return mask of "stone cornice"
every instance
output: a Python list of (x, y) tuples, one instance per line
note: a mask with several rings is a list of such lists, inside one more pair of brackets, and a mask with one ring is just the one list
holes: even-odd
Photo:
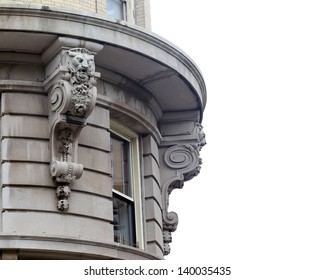
[[(155, 34), (137, 26), (129, 25), (125, 22), (108, 20), (110, 19), (93, 13), (71, 10), (49, 6), (45, 6), (34, 4), (22, 4), (16, 5), (10, 4), (0, 4), (0, 17), (6, 17), (2, 22), (2, 30), (10, 30), (30, 32), (42, 32), (67, 36), (71, 36), (116, 45), (130, 49), (166, 65), (174, 69), (189, 83), (193, 86), (196, 96), (201, 104), (201, 115), (206, 103), (206, 89), (204, 81), (199, 69), (189, 57), (177, 47), (166, 40)], [(137, 44), (135, 49), (134, 38), (138, 40), (150, 44), (150, 49), (145, 45)], [(82, 28), (78, 28), (76, 33), (71, 26), (71, 22), (77, 25), (82, 25)], [(23, 20), (18, 19), (27, 16), (29, 25), (25, 25)], [(67, 24), (58, 24), (58, 22), (67, 22)], [(134, 40), (126, 40), (128, 36)], [(53, 21), (47, 23), (47, 18)], [(115, 36), (118, 30), (119, 36)]]

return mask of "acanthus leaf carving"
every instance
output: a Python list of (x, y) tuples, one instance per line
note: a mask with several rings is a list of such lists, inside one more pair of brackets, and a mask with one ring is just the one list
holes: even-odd
[(71, 192), (70, 187), (75, 181), (80, 178), (83, 172), (83, 165), (77, 163), (77, 152), (78, 140), (81, 130), (86, 124), (86, 119), (95, 107), (97, 96), (96, 79), (100, 74), (95, 72), (94, 55), (86, 49), (82, 48), (76, 48), (68, 50), (64, 53), (61, 59), (61, 64), (59, 68), (59, 78), (52, 87), (49, 93), (49, 112), (50, 134), (50, 145), (51, 155), (50, 172), (57, 185), (57, 189), (56, 193), (58, 198), (57, 208), (61, 211), (67, 210), (69, 206), (68, 199)]

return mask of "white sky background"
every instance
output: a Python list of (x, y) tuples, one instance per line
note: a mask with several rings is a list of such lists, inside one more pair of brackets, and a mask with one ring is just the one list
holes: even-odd
[(314, 2), (301, 0), (295, 1), (266, 0), (262, 1), (226, 0), (151, 0), (152, 23), (153, 31), (177, 45), (195, 61), (203, 74), (206, 83), (208, 98), (203, 124), (208, 144), (202, 149), (203, 164), (200, 176), (186, 183), (182, 190), (175, 190), (170, 197), (170, 209), (179, 214), (178, 230), (173, 234), (172, 250), (167, 260), (195, 264), (201, 262), (210, 266), (231, 266), (233, 275), (227, 279), (313, 279), (314, 273)]

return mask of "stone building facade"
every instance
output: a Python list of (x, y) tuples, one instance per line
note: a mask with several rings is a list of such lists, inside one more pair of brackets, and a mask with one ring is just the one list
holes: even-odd
[(0, 5), (1, 35), (0, 51), (1, 139), (0, 244), (0, 259), (161, 259), (170, 252), (171, 233), (177, 228), (178, 214), (168, 211), (169, 195), (173, 189), (182, 187), (184, 182), (191, 179), (199, 173), (201, 164), (200, 151), (206, 141), (201, 124), (203, 111), (206, 103), (206, 91), (203, 79), (196, 65), (177, 48), (150, 31), (149, 0), (98, 0), (94, 1), (72, 0), (1, 1)]

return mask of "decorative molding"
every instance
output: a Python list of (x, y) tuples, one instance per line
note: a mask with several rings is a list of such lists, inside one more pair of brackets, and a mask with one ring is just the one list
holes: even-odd
[(14, 234), (1, 234), (0, 239), (0, 248), (8, 248), (12, 250), (18, 249), (20, 253), (30, 253), (32, 257), (32, 252), (39, 256), (43, 253), (42, 257), (47, 257), (47, 252), (51, 256), (70, 260), (86, 258), (87, 259), (95, 259), (95, 255), (103, 259), (117, 259), (117, 255), (121, 259), (129, 259), (129, 258), (141, 260), (154, 260), (161, 259), (159, 256), (151, 254), (146, 251), (133, 247), (113, 242), (102, 242), (91, 240), (87, 240), (79, 236), (75, 238), (69, 238), (57, 236), (37, 235), (22, 235), (19, 233)]
[(94, 108), (96, 103), (97, 94), (96, 83), (96, 78), (100, 76), (95, 71), (94, 55), (85, 48), (74, 48), (64, 52), (61, 58), (61, 63), (57, 72), (59, 77), (50, 90), (48, 98), (49, 102), (50, 149), (51, 153), (50, 173), (57, 185), (56, 195), (58, 199), (57, 206), (58, 210), (63, 211), (67, 210), (69, 207), (68, 199), (71, 193), (70, 187), (76, 179), (80, 178), (83, 172), (83, 165), (77, 163), (77, 154), (78, 140), (81, 130), (86, 124), (86, 120)]
[[(1, 4), (0, 17), (2, 21), (2, 30), (10, 31), (11, 30), (19, 30), (23, 32), (34, 32), (42, 34), (48, 34), (61, 35), (67, 37), (80, 38), (83, 40), (99, 42), (112, 45), (120, 46), (125, 49), (128, 49), (159, 62), (168, 68), (175, 69), (179, 76), (183, 78), (182, 82), (187, 82), (190, 86), (199, 102), (199, 108), (205, 108), (207, 98), (205, 82), (199, 69), (195, 63), (183, 52), (170, 42), (148, 30), (135, 26), (131, 27), (120, 22), (112, 21), (107, 18), (84, 11), (75, 11), (64, 8), (50, 6), (48, 10), (44, 10), (42, 5), (32, 3), (20, 4)], [(38, 24), (39, 19), (48, 24)], [(93, 26), (93, 33), (88, 27)], [(89, 46), (82, 46), (89, 49)], [(25, 24), (26, 20), (29, 24)]]
[(178, 189), (183, 187), (185, 181), (190, 180), (199, 174), (201, 167), (202, 161), (200, 157), (200, 152), (202, 148), (206, 143), (205, 136), (201, 124), (195, 123), (193, 131), (191, 133), (193, 137), (188, 137), (184, 144), (176, 144), (163, 149), (162, 155), (163, 157), (163, 163), (161, 168), (162, 184), (162, 199), (163, 221), (164, 256), (170, 254), (170, 243), (172, 242), (172, 238), (171, 234), (177, 229), (178, 221), (178, 215), (174, 212), (168, 212), (169, 200), (169, 196), (174, 189)]

